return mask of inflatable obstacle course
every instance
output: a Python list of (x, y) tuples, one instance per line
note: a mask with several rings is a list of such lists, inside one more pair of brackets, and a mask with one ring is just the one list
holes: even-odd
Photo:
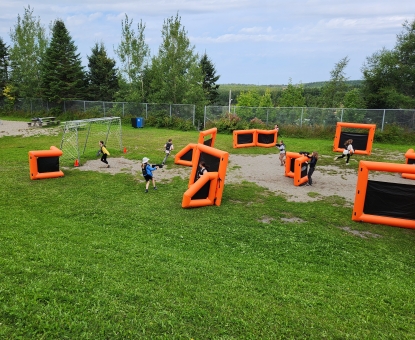
[(214, 147), (214, 144), (216, 139), (217, 131), (217, 127), (213, 128), (203, 131), (200, 132), (199, 135), (198, 143), (201, 144), (208, 145), (206, 146)]
[(59, 158), (64, 153), (59, 149), (54, 146), (50, 146), (50, 150), (45, 150), (29, 151), (28, 155), (29, 157), (30, 178), (33, 180), (42, 179), (62, 177), (65, 175), (59, 168)]
[[(415, 166), (415, 153), (413, 149), (409, 149), (405, 154), (405, 164), (407, 164)], [(411, 179), (415, 179), (415, 174), (402, 173), (402, 177), (404, 178)]]
[(277, 139), (277, 130), (267, 130), (252, 129), (248, 130), (233, 130), (233, 148), (253, 147), (257, 146), (262, 147), (272, 147), (276, 145)]
[[(193, 143), (190, 143), (180, 151), (176, 153), (174, 162), (179, 165), (192, 166), (193, 152), (197, 144)], [(217, 127), (211, 129), (203, 131), (199, 133), (198, 143), (213, 147), (216, 139), (217, 131)], [(210, 138), (205, 139), (209, 136)]]
[[(212, 205), (220, 206), (221, 202), (224, 186), (229, 155), (228, 153), (203, 144), (197, 144), (193, 151), (192, 170), (189, 178), (188, 189), (183, 195), (182, 206), (184, 208), (198, 207)], [(204, 162), (208, 171), (199, 178), (197, 176), (200, 162)]]
[[(353, 123), (337, 122), (335, 136), (333, 146), (333, 152), (343, 152), (345, 149), (344, 144), (347, 140), (352, 139), (354, 143), (352, 143), (355, 154), (370, 155), (371, 153), (374, 137), (376, 126), (376, 124), (359, 124)], [(364, 130), (368, 130), (368, 133), (363, 133), (346, 131), (342, 131), (343, 128), (347, 128), (348, 130), (355, 129)]]
[(286, 152), (285, 176), (293, 178), (293, 182), (295, 186), (300, 186), (308, 181), (307, 171), (308, 172), (308, 163), (309, 158), (301, 153), (290, 152)]
[(415, 167), (408, 164), (401, 164), (377, 162), (361, 161), (359, 163), (358, 175), (352, 220), (385, 225), (408, 228), (415, 228), (415, 185), (385, 182), (369, 180), (369, 171), (375, 171), (405, 173), (415, 175)]

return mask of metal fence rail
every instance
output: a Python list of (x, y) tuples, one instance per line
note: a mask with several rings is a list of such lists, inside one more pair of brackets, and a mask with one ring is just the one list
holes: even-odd
[[(334, 126), (338, 122), (365, 123), (376, 124), (381, 131), (390, 123), (406, 129), (415, 130), (415, 110), (403, 109), (368, 109), (334, 108), (286, 107), (253, 107), (231, 106), (204, 106), (203, 128), (208, 123), (224, 117), (230, 113), (235, 114), (244, 121), (248, 122), (255, 118), (259, 119), (268, 125), (279, 124), (306, 126)], [(47, 112), (54, 108), (58, 108), (64, 112), (84, 112), (97, 118), (115, 116), (124, 118), (133, 117), (142, 117), (146, 119), (157, 116), (177, 117), (191, 122), (195, 126), (196, 107), (192, 104), (166, 104), (119, 102), (88, 101), (66, 100), (59, 104), (54, 104), (42, 99), (18, 99), (14, 106), (14, 110), (29, 112), (33, 116)], [(0, 101), (0, 109), (5, 103)]]
[[(387, 124), (395, 124), (405, 129), (415, 130), (415, 110), (403, 109), (363, 109), (341, 108), (320, 108), (298, 107), (251, 107), (231, 106), (231, 114), (235, 114), (244, 121), (248, 122), (255, 118), (260, 119), (265, 123), (270, 125), (279, 124), (306, 126), (335, 126), (337, 122), (348, 122), (355, 123), (376, 124), (378, 129), (383, 130)], [(208, 122), (212, 122), (226, 116), (229, 112), (229, 106), (206, 106), (204, 113), (204, 127)]]
[[(14, 110), (28, 112), (33, 116), (43, 113), (47, 113), (54, 108), (59, 108), (63, 113), (74, 112), (83, 112), (98, 118), (116, 116), (124, 118), (135, 117), (142, 117), (147, 119), (153, 116), (157, 116), (178, 117), (182, 119), (191, 121), (194, 126), (195, 122), (195, 105), (191, 104), (164, 104), (144, 103), (122, 102), (85, 101), (77, 100), (66, 100), (59, 104), (49, 102), (40, 98), (33, 99), (18, 99), (14, 105)], [(4, 102), (0, 101), (0, 108), (5, 105)]]

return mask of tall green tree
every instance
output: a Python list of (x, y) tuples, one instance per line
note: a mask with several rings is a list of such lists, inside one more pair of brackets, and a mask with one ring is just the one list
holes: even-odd
[(44, 97), (53, 102), (60, 102), (65, 99), (86, 99), (85, 73), (81, 64), (80, 54), (76, 53), (77, 49), (66, 28), (64, 22), (60, 20), (56, 20), (53, 24), (52, 31), (52, 36), (50, 44), (46, 51), (42, 67), (42, 89)]
[(345, 75), (345, 69), (349, 62), (349, 58), (346, 56), (336, 63), (332, 71), (330, 72), (331, 76), (330, 81), (323, 85), (322, 90), (321, 102), (321, 106), (328, 108), (335, 108), (342, 107), (343, 103), (344, 97), (349, 88), (346, 82), (348, 79)]
[(150, 89), (149, 100), (158, 103), (163, 103), (182, 104), (189, 103), (196, 104), (200, 110), (207, 102), (202, 86), (203, 82), (203, 74), (198, 62), (199, 57), (194, 51), (194, 46), (192, 46), (178, 14), (174, 17), (165, 19), (162, 30), (162, 42), (159, 48), (158, 55), (152, 58), (151, 69)]
[(208, 57), (205, 52), (201, 59), (199, 64), (201, 69), (204, 76), (202, 86), (205, 93), (206, 98), (208, 105), (212, 105), (216, 104), (219, 96), (218, 90), (220, 86), (215, 83), (219, 80), (220, 76), (216, 75), (216, 71), (214, 66), (212, 62)]
[(104, 44), (101, 42), (100, 44), (96, 43), (92, 49), (91, 54), (88, 58), (88, 70), (87, 74), (88, 88), (88, 95), (90, 100), (107, 101), (111, 101), (114, 99), (115, 95), (119, 88), (116, 65), (115, 60), (108, 57)]
[(405, 21), (403, 25), (403, 30), (397, 37), (397, 42), (392, 50), (383, 49), (376, 52), (368, 58), (362, 68), (364, 81), (362, 91), (368, 108), (372, 109), (385, 108), (413, 108), (415, 105), (415, 20), (412, 22)]
[(150, 55), (150, 51), (145, 39), (144, 31), (146, 26), (141, 21), (137, 26), (137, 34), (132, 26), (133, 24), (133, 20), (130, 21), (126, 13), (125, 15), (125, 20), (122, 20), (122, 40), (115, 52), (120, 60), (121, 64), (120, 70), (120, 75), (121, 99), (129, 101), (143, 101), (145, 97), (144, 80), (144, 70), (148, 62)]
[(0, 98), (4, 97), (3, 96), (3, 91), (5, 88), (8, 82), (9, 61), (9, 58), (8, 47), (4, 42), (2, 38), (0, 36)]
[(33, 9), (29, 7), (24, 9), (24, 13), (23, 18), (18, 14), (17, 22), (13, 29), (9, 32), (12, 43), (9, 53), (11, 68), (11, 74), (10, 78), (14, 88), (17, 90), (19, 96), (25, 98), (40, 96), (40, 84), (41, 62), (46, 50), (48, 42), (44, 26), (41, 25), (40, 20), (33, 15)]
[(237, 102), (236, 106), (245, 107), (259, 107), (261, 97), (258, 91), (256, 90), (249, 90), (247, 91), (243, 91), (238, 95), (236, 100)]
[(304, 107), (306, 102), (304, 94), (304, 88), (302, 84), (298, 85), (293, 85), (291, 79), (289, 79), (289, 84), (288, 82), (287, 88), (284, 89), (278, 101), (278, 106), (283, 107)]

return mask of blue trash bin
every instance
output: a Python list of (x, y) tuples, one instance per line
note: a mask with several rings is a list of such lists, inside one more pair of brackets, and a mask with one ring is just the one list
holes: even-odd
[(144, 127), (144, 118), (140, 117), (135, 117), (137, 118), (131, 118), (132, 127), (136, 128), (140, 128)]

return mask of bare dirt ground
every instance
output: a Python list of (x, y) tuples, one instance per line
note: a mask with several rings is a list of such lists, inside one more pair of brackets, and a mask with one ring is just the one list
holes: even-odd
[[(321, 159), (330, 158), (333, 165), (319, 166), (319, 162), (313, 175), (313, 186), (293, 186), (293, 179), (284, 176), (284, 167), (279, 164), (277, 150), (275, 154), (251, 156), (230, 154), (225, 183), (237, 184), (246, 181), (255, 183), (277, 194), (283, 195), (288, 201), (308, 202), (331, 196), (338, 196), (344, 198), (349, 205), (353, 204), (357, 179), (357, 161), (352, 158), (348, 168), (339, 165), (344, 164), (344, 160), (333, 161), (334, 153), (330, 155), (320, 155)], [(87, 161), (75, 170), (79, 171), (98, 171), (111, 174), (126, 173), (136, 176), (142, 181), (141, 170), (141, 160), (130, 160), (122, 157), (118, 158), (108, 157), (110, 168), (106, 168), (105, 164), (101, 163), (99, 159)], [(26, 122), (0, 121), (0, 138), (4, 136), (20, 136), (24, 137), (45, 134), (58, 134), (62, 132), (59, 127), (48, 128), (36, 127), (29, 127)], [(154, 172), (155, 180), (161, 182), (167, 182), (177, 176), (185, 179), (189, 178), (191, 169), (187, 167), (172, 167), (168, 165), (173, 163), (174, 156), (170, 156), (165, 167)], [(372, 179), (388, 182), (414, 184), (415, 181), (404, 179), (399, 174), (375, 173), (370, 175)], [(404, 162), (403, 154), (397, 156), (396, 163)], [(150, 160), (155, 163), (160, 160)]]

